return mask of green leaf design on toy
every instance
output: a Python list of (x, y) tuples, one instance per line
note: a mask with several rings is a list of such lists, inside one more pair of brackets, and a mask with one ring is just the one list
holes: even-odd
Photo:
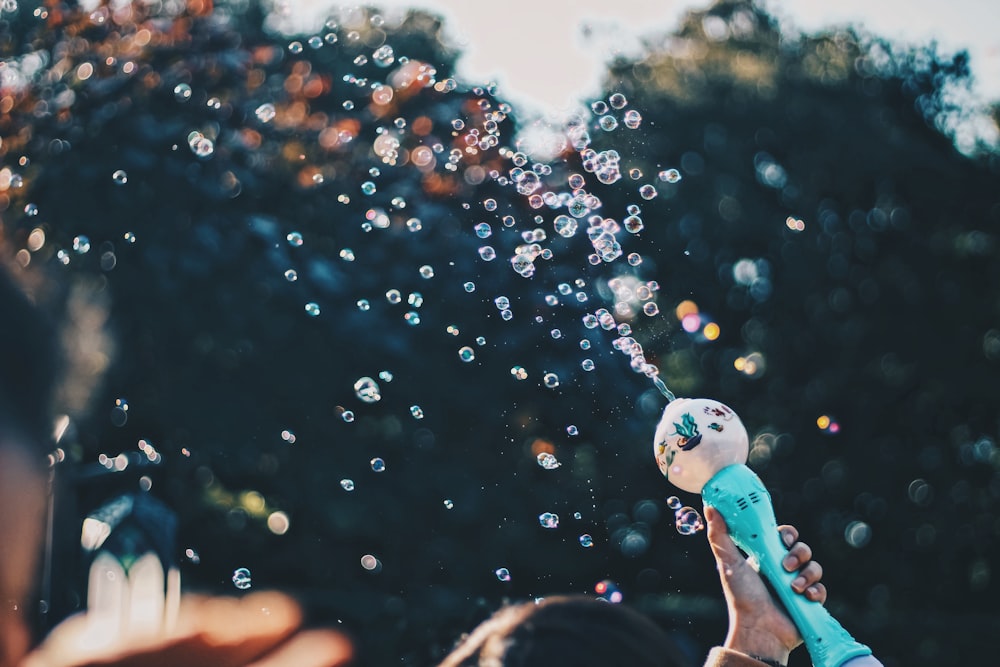
[(674, 422), (675, 430), (676, 434), (681, 436), (681, 440), (679, 444), (682, 451), (688, 451), (700, 444), (702, 438), (697, 423), (690, 413), (684, 413), (680, 424)]

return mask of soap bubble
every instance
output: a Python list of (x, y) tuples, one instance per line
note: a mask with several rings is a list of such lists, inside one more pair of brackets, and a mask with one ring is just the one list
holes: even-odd
[(354, 384), (354, 390), (357, 397), (364, 402), (369, 404), (378, 402), (381, 398), (380, 386), (370, 377), (365, 376), (358, 379)]
[(659, 172), (658, 177), (661, 181), (672, 183), (676, 183), (680, 181), (682, 177), (680, 173), (677, 169), (672, 168)]
[(477, 236), (484, 239), (489, 237), (492, 233), (491, 227), (488, 223), (482, 222), (476, 225), (474, 229)]
[(511, 375), (515, 377), (515, 379), (520, 380), (525, 380), (528, 376), (527, 371), (523, 367), (519, 366), (515, 366), (511, 368)]
[(621, 93), (613, 93), (609, 98), (609, 102), (611, 107), (615, 109), (620, 109), (624, 108), (628, 104), (627, 99), (625, 95)]
[(591, 371), (595, 369), (595, 365), (592, 359), (587, 358), (581, 361), (581, 366), (584, 371)]
[(495, 259), (496, 253), (493, 247), (489, 246), (481, 246), (478, 251), (481, 258), (486, 261), (491, 261)]
[(111, 413), (111, 420), (113, 425), (117, 427), (122, 427), (127, 423), (129, 406), (128, 401), (124, 398), (120, 398), (116, 398)]
[(79, 254), (86, 254), (91, 248), (90, 238), (85, 235), (79, 235), (74, 237), (72, 245), (74, 251)]
[(419, 420), (424, 418), (424, 412), (419, 405), (412, 405), (409, 409), (411, 416), (415, 419)]
[(434, 269), (429, 265), (422, 265), (419, 269), (419, 273), (421, 277), (425, 279), (431, 279), (434, 275)]
[(613, 116), (609, 115), (604, 115), (599, 120), (599, 124), (602, 130), (608, 132), (612, 131), (618, 127), (618, 123), (617, 119)]
[(536, 459), (539, 466), (547, 470), (552, 470), (561, 466), (561, 464), (553, 454), (546, 452), (542, 452), (537, 455)]
[(871, 541), (872, 531), (870, 525), (862, 521), (852, 521), (847, 526), (844, 533), (845, 539), (850, 546), (859, 549), (864, 547)]
[(538, 174), (533, 171), (523, 171), (515, 181), (517, 191), (521, 194), (525, 196), (531, 195), (543, 185)]
[(340, 485), (344, 491), (352, 492), (355, 488), (355, 484), (353, 480), (346, 478), (340, 480)]
[(233, 572), (232, 581), (235, 587), (240, 590), (246, 590), (251, 588), (252, 583), (250, 570), (246, 568), (238, 568)]
[(259, 121), (263, 123), (267, 123), (274, 119), (276, 115), (276, 110), (273, 104), (269, 103), (266, 103), (256, 107), (255, 114)]
[(353, 422), (355, 418), (353, 411), (345, 410), (341, 415), (342, 421), (349, 423)]
[(498, 580), (503, 582), (507, 582), (511, 581), (511, 575), (508, 569), (504, 567), (496, 569), (494, 573)]
[(285, 279), (289, 282), (293, 282), (297, 281), (298, 277), (297, 272), (293, 269), (289, 269), (284, 272)]
[(559, 519), (558, 515), (550, 512), (541, 513), (538, 518), (540, 524), (543, 528), (550, 529), (558, 528), (559, 523)]
[(460, 359), (464, 362), (472, 362), (475, 358), (475, 353), (473, 349), (469, 346), (465, 346), (460, 348), (458, 352)]
[(560, 380), (557, 374), (551, 372), (543, 374), (543, 383), (547, 388), (552, 389), (557, 388), (560, 384)]
[(666, 499), (666, 502), (669, 508), (676, 511), (682, 507), (682, 503), (677, 496), (671, 496)]
[(566, 431), (568, 435), (573, 436), (578, 435), (579, 431), (577, 426), (571, 424), (566, 427)]
[(296, 441), (296, 437), (293, 431), (286, 429), (280, 433), (282, 440), (290, 444), (294, 444)]
[(175, 86), (173, 93), (176, 100), (180, 102), (186, 102), (192, 97), (192, 89), (187, 83), (180, 83)]
[(476, 287), (475, 283), (470, 281), (464, 283), (463, 287), (466, 292), (470, 293), (475, 291)]
[(637, 129), (641, 125), (642, 117), (640, 113), (636, 110), (633, 109), (626, 112), (624, 116), (624, 124), (630, 129)]
[(195, 131), (188, 134), (188, 144), (190, 149), (195, 156), (201, 158), (209, 158), (214, 152), (214, 142), (209, 138), (199, 132)]
[(286, 235), (286, 240), (290, 246), (295, 247), (300, 247), (303, 245), (304, 241), (303, 237), (301, 233), (296, 231), (292, 231)]
[(383, 472), (386, 468), (386, 464), (382, 458), (377, 457), (370, 460), (371, 469), (375, 472)]
[(553, 222), (554, 230), (561, 236), (568, 238), (574, 236), (578, 227), (577, 221), (573, 218), (562, 214), (557, 216)]
[(583, 534), (579, 536), (579, 541), (582, 547), (587, 548), (593, 547), (594, 543), (592, 536), (589, 534)]
[(127, 173), (123, 170), (117, 170), (113, 172), (112, 177), (113, 182), (117, 185), (125, 185), (128, 181), (128, 177)]
[(646, 200), (650, 200), (654, 198), (659, 194), (656, 189), (653, 185), (647, 184), (640, 187), (639, 193), (642, 198)]
[(449, 510), (453, 509), (454, 505), (453, 501), (449, 499), (445, 499), (443, 502), (444, 507)]
[(308, 302), (304, 307), (306, 313), (311, 317), (316, 317), (320, 314), (321, 310), (317, 303), (312, 302)]

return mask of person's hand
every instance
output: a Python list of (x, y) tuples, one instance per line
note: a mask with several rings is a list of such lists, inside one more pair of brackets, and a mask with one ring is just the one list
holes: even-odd
[[(773, 599), (759, 574), (733, 542), (722, 515), (714, 508), (705, 506), (708, 540), (716, 559), (722, 585), (729, 611), (729, 631), (724, 646), (742, 653), (767, 658), (787, 665), (789, 652), (803, 642), (797, 629), (779, 602)], [(796, 542), (799, 533), (792, 525), (779, 526), (782, 542), (790, 548), (782, 563), (787, 572), (799, 572), (792, 584), (793, 589), (810, 600), (825, 603), (827, 592), (821, 581), (822, 567), (812, 559), (812, 550), (806, 543)]]
[(240, 598), (189, 596), (183, 598), (175, 627), (160, 634), (131, 637), (126, 629), (113, 634), (112, 641), (95, 647), (94, 642), (109, 633), (94, 633), (94, 619), (82, 614), (71, 618), (56, 627), (39, 648), (27, 657), (20, 667), (200, 667), (338, 667), (349, 664), (352, 656), (351, 643), (341, 634), (331, 630), (301, 630), (302, 614), (298, 605), (290, 598), (280, 593), (262, 592)]

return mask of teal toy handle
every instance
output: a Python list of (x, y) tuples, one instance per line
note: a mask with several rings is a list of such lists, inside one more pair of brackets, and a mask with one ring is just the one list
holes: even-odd
[(787, 550), (780, 538), (770, 496), (760, 479), (745, 465), (737, 464), (724, 467), (706, 483), (701, 492), (704, 502), (719, 511), (725, 520), (734, 543), (749, 556), (753, 556), (759, 564), (760, 571), (769, 581), (801, 635), (815, 667), (839, 667), (855, 658), (872, 655), (871, 649), (855, 640), (820, 603), (809, 600), (792, 589), (791, 582), (798, 574), (784, 570), (781, 562)]

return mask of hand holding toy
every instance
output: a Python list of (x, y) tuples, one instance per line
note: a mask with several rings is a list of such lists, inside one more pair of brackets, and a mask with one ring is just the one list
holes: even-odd
[[(654, 454), (660, 470), (671, 483), (685, 491), (701, 494), (706, 505), (712, 506), (723, 515), (734, 543), (759, 564), (760, 571), (770, 582), (799, 632), (816, 667), (840, 667), (851, 661), (851, 667), (862, 664), (855, 659), (871, 655), (871, 650), (853, 638), (820, 603), (811, 601), (793, 591), (790, 584), (796, 575), (783, 569), (781, 562), (787, 550), (780, 539), (770, 495), (757, 475), (745, 465), (749, 451), (748, 435), (739, 417), (726, 405), (710, 399), (676, 399), (668, 404), (657, 427), (654, 439)], [(873, 658), (867, 658), (866, 664), (881, 664)]]

